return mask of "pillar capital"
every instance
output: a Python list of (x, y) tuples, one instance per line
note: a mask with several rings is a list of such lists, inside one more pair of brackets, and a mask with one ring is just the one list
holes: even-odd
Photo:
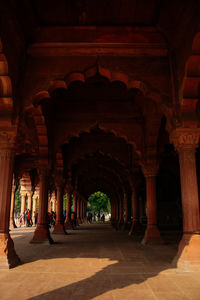
[(180, 128), (175, 130), (171, 133), (170, 138), (171, 143), (173, 143), (176, 150), (179, 151), (186, 150), (190, 150), (190, 151), (194, 150), (198, 147), (200, 135), (200, 129), (199, 129)]
[(15, 144), (16, 133), (15, 132), (5, 131), (1, 131), (0, 134), (0, 149), (13, 149)]
[(73, 190), (73, 196), (77, 197), (79, 194), (77, 190), (75, 190), (77, 189)]
[(63, 176), (62, 171), (57, 171), (54, 178), (56, 189), (61, 188), (62, 188), (64, 184), (64, 180)]
[(21, 189), (20, 193), (22, 197), (25, 197), (27, 194), (27, 192), (22, 190)]
[(72, 193), (73, 189), (71, 184), (69, 183), (67, 184), (66, 184), (65, 188), (67, 193)]
[(157, 175), (159, 167), (158, 161), (154, 159), (150, 159), (143, 161), (141, 164), (142, 170), (145, 177), (146, 178), (151, 177), (155, 177)]

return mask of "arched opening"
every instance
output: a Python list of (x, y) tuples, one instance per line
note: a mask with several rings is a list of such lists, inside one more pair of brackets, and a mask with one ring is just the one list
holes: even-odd
[[(93, 193), (88, 197), (87, 206), (87, 220), (90, 222), (91, 219), (96, 222), (96, 221), (100, 222), (100, 221), (104, 223), (105, 221), (109, 221), (111, 217), (111, 201), (108, 195), (100, 191), (97, 191)], [(91, 212), (92, 216), (90, 214)]]

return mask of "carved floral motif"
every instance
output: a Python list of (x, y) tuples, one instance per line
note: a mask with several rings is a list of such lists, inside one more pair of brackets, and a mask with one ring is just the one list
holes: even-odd
[(175, 148), (179, 151), (183, 149), (194, 149), (198, 147), (199, 139), (200, 135), (200, 131), (199, 129), (195, 130), (181, 129), (177, 130), (176, 130), (171, 134), (170, 139), (173, 144), (174, 144)]

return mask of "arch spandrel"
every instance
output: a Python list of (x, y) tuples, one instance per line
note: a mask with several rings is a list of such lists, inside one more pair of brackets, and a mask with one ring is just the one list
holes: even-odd
[(13, 115), (13, 111), (12, 84), (11, 79), (8, 72), (8, 65), (7, 60), (3, 52), (3, 49), (1, 39), (0, 40), (0, 109), (1, 113), (0, 120), (0, 132), (1, 136), (0, 138), (3, 142), (5, 140), (5, 136), (7, 136), (7, 142), (12, 144), (12, 146), (15, 142), (17, 129), (17, 119), (14, 120)]
[[(127, 144), (131, 144), (132, 145), (135, 152), (138, 156), (141, 156), (141, 146), (142, 142), (140, 140), (140, 144), (138, 143), (137, 145), (138, 137), (138, 131), (135, 132), (135, 136), (131, 135), (131, 137), (129, 140), (129, 136), (127, 136), (126, 128), (124, 128), (124, 133), (122, 129), (118, 130), (117, 126), (110, 126), (106, 124), (102, 124), (104, 125), (98, 123), (98, 128), (106, 133), (111, 133), (118, 138), (120, 138), (124, 140)], [(67, 133), (63, 140), (63, 136), (62, 136), (57, 144), (59, 149), (61, 144), (68, 144), (72, 138), (77, 137), (75, 138), (79, 138), (81, 134), (86, 133), (90, 134), (91, 130), (95, 125), (96, 127), (96, 123), (92, 123), (87, 126), (82, 126), (84, 125), (80, 124), (80, 127), (76, 126), (76, 128), (70, 128), (68, 134)], [(128, 129), (131, 130), (131, 129), (132, 128)], [(134, 129), (133, 132), (135, 131)]]
[(186, 127), (195, 127), (193, 128), (199, 127), (198, 114), (198, 110), (200, 95), (200, 33), (198, 32), (195, 36), (193, 40), (192, 50), (190, 55), (186, 63), (185, 68), (185, 74), (180, 91), (179, 95), (180, 101), (181, 126)]

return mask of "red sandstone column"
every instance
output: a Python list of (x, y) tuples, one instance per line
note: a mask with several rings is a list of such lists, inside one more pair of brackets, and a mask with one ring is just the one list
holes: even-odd
[(123, 228), (124, 230), (128, 228), (129, 228), (130, 222), (130, 201), (129, 196), (126, 192), (125, 195), (125, 213), (124, 224)]
[(139, 215), (138, 202), (137, 195), (135, 189), (134, 185), (133, 187), (132, 185), (132, 208), (133, 220), (129, 234), (130, 235), (132, 235), (139, 227)]
[(29, 211), (32, 211), (32, 193), (30, 192), (27, 193), (28, 200), (28, 204), (27, 209), (28, 207)]
[(83, 224), (83, 201), (81, 197), (80, 199), (80, 219)]
[(157, 227), (157, 218), (156, 189), (156, 177), (158, 169), (158, 165), (157, 165), (156, 161), (150, 161), (152, 162), (145, 164), (147, 165), (143, 165), (143, 171), (146, 181), (146, 191), (147, 211), (147, 227), (145, 233), (145, 235), (143, 239), (142, 244), (153, 243), (161, 243), (163, 242), (160, 236), (160, 233)]
[(9, 231), (10, 208), (11, 198), (12, 181), (13, 175), (14, 153), (11, 147), (8, 143), (6, 134), (5, 136), (2, 136), (2, 140), (0, 140), (0, 190), (0, 248), (0, 268), (10, 268), (20, 264), (20, 260), (15, 251), (13, 241), (10, 236)]
[(53, 243), (53, 241), (50, 235), (47, 217), (48, 201), (48, 170), (44, 167), (39, 170), (40, 185), (38, 186), (40, 187), (39, 194), (39, 204), (38, 219), (38, 223), (34, 233), (34, 235), (31, 241), (31, 243)]
[(80, 213), (80, 199), (78, 196), (77, 201), (77, 220), (78, 224), (81, 224)]
[(183, 129), (178, 129), (172, 133), (171, 138), (178, 152), (179, 156), (180, 170), (181, 184), (182, 202), (183, 224), (183, 234), (182, 239), (179, 244), (179, 248), (178, 253), (174, 261), (177, 265), (179, 267), (186, 269), (196, 269), (200, 270), (200, 230), (199, 207), (198, 190), (196, 170), (196, 160), (195, 156), (196, 148), (198, 147), (200, 132), (199, 130)]
[(65, 228), (68, 229), (72, 229), (71, 218), (71, 194), (72, 188), (70, 184), (68, 184), (67, 187), (67, 191), (66, 195), (67, 193), (66, 209), (66, 215)]
[(67, 234), (67, 233), (64, 227), (63, 212), (63, 190), (61, 184), (57, 184), (56, 186), (57, 190), (57, 201), (56, 218), (56, 224), (55, 224), (53, 233), (56, 234)]
[(74, 191), (73, 194), (73, 211), (76, 212), (77, 215), (77, 191)]
[(21, 193), (21, 215), (23, 215), (26, 209), (26, 193), (22, 192)]
[(82, 219), (84, 223), (85, 221), (85, 212), (84, 214), (85, 210), (85, 204), (83, 199), (82, 202)]
[(33, 214), (35, 212), (36, 214), (37, 206), (37, 199), (38, 199), (37, 195), (34, 195), (33, 198)]
[(16, 223), (15, 225), (14, 215), (15, 199), (15, 193), (17, 188), (16, 187), (15, 183), (13, 182), (12, 186), (11, 201), (10, 217), (10, 226), (11, 230), (13, 228), (17, 228)]
[(116, 218), (115, 219), (117, 223), (119, 220), (119, 204), (117, 201), (115, 204), (115, 216)]
[(120, 199), (119, 206), (119, 223), (118, 221), (119, 225), (123, 224), (124, 220), (124, 208), (123, 201), (124, 200)]

